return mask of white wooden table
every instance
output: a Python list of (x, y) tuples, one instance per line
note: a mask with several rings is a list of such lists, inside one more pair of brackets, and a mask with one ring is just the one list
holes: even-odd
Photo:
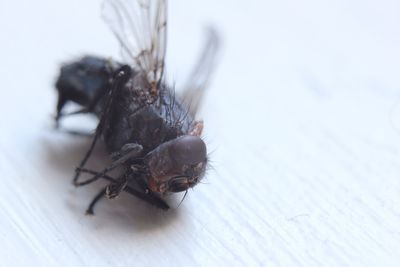
[[(118, 57), (118, 44), (100, 18), (100, 1), (9, 1), (1, 0), (0, 5), (0, 91), (0, 168), (1, 172), (0, 201), (0, 266), (7, 266), (259, 266), (400, 266), (400, 2), (393, 0), (283, 1), (171, 0), (169, 4), (170, 18), (168, 62), (168, 77), (178, 82), (184, 80), (204, 36), (202, 29), (208, 24), (216, 25), (224, 38), (222, 56), (202, 112), (206, 128), (205, 138), (211, 150), (214, 170), (209, 172), (205, 181), (190, 192), (181, 206), (177, 208), (181, 195), (169, 201), (174, 208), (166, 213), (126, 195), (115, 201), (101, 201), (93, 217), (84, 216), (85, 208), (102, 183), (76, 189), (70, 184), (73, 171), (90, 141), (53, 131), (51, 117), (54, 113), (56, 96), (53, 86), (60, 62), (88, 53)], [(71, 119), (68, 125), (83, 126), (77, 121)], [(102, 160), (99, 155), (96, 163), (100, 168)]]

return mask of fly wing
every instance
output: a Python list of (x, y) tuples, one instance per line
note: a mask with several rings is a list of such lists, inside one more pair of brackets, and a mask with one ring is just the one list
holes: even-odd
[(205, 92), (209, 83), (216, 64), (220, 45), (220, 39), (215, 29), (211, 28), (207, 31), (208, 35), (205, 44), (196, 64), (191, 74), (188, 79), (180, 96), (181, 101), (188, 109), (194, 119), (204, 97)]
[(163, 74), (166, 49), (167, 13), (166, 7), (167, 5), (166, 0), (105, 0), (103, 7), (103, 17), (121, 44), (123, 57), (134, 69), (138, 70), (144, 74), (147, 81), (150, 86), (149, 90), (152, 95), (158, 95), (158, 90)]

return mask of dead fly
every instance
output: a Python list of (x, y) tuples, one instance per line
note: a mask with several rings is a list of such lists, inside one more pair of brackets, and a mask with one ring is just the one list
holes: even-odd
[[(203, 52), (185, 88), (180, 96), (175, 96), (174, 89), (165, 84), (164, 71), (167, 25), (166, 0), (107, 0), (104, 4), (103, 16), (120, 43), (124, 59), (128, 65), (101, 58), (86, 56), (79, 60), (63, 66), (56, 85), (59, 95), (56, 120), (58, 126), (59, 119), (66, 115), (87, 113), (95, 114), (99, 119), (91, 146), (77, 168), (73, 183), (77, 186), (82, 186), (104, 178), (110, 183), (92, 200), (87, 212), (92, 214), (96, 202), (104, 196), (110, 199), (117, 197), (123, 190), (157, 207), (165, 210), (169, 207), (162, 197), (170, 193), (186, 191), (194, 186), (203, 178), (207, 165), (207, 146), (201, 138), (204, 123), (196, 118), (196, 113), (213, 67), (218, 47), (218, 36), (211, 30)], [(113, 162), (101, 170), (90, 170), (84, 167), (99, 139), (103, 140)], [(74, 102), (82, 107), (78, 111), (70, 113), (62, 113), (66, 102)], [(117, 177), (111, 177), (110, 172), (115, 169), (120, 169), (122, 174)], [(92, 176), (82, 181), (80, 177), (83, 172)]]

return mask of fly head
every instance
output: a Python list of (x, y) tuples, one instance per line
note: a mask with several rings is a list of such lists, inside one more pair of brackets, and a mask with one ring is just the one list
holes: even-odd
[(207, 150), (204, 142), (199, 136), (185, 135), (164, 143), (159, 146), (148, 154), (145, 160), (149, 171), (148, 184), (151, 191), (163, 194), (172, 193), (185, 191), (190, 188), (196, 185), (204, 175), (207, 163)]

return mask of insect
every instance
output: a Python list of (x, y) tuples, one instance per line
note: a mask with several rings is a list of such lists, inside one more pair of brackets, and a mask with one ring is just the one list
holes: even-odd
[[(184, 192), (198, 184), (204, 175), (208, 164), (206, 143), (202, 140), (203, 121), (197, 119), (196, 115), (214, 66), (220, 40), (214, 30), (210, 30), (200, 58), (180, 95), (176, 95), (173, 88), (167, 85), (164, 77), (167, 25), (167, 0), (105, 0), (103, 8), (103, 17), (120, 43), (125, 64), (108, 59), (91, 56), (87, 56), (62, 66), (56, 85), (58, 96), (56, 120), (58, 126), (61, 118), (74, 114), (95, 114), (98, 118), (98, 123), (89, 149), (76, 169), (73, 183), (77, 186), (87, 185), (100, 179), (105, 179), (110, 183), (94, 197), (87, 210), (87, 214), (93, 214), (95, 204), (104, 196), (112, 200), (124, 191), (166, 211), (169, 207), (162, 197), (171, 193)], [(92, 170), (84, 168), (98, 140), (104, 142), (113, 162), (101, 170)], [(64, 107), (69, 101), (80, 105), (80, 109), (71, 113), (64, 113)], [(110, 172), (118, 168), (121, 174), (116, 177), (111, 177)], [(91, 176), (85, 180), (80, 179), (83, 173)]]

